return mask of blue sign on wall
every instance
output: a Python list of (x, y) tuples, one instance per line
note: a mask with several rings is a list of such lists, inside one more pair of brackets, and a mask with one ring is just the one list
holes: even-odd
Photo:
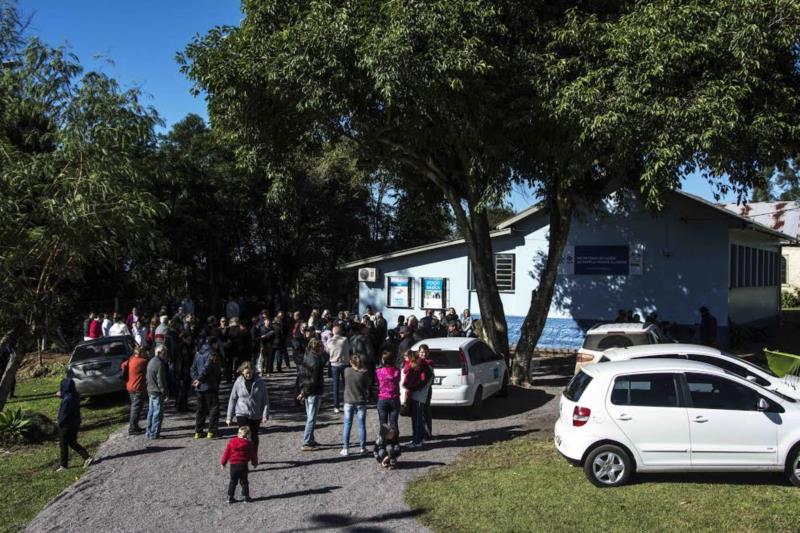
[(629, 275), (629, 248), (626, 244), (621, 246), (574, 246), (574, 253), (575, 262), (574, 271), (576, 275)]

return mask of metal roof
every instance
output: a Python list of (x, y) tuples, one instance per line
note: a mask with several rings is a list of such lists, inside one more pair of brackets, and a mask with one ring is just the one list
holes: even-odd
[(782, 201), (780, 202), (753, 202), (745, 204), (720, 204), (726, 209), (738, 215), (790, 236), (794, 241), (800, 237), (800, 204), (795, 201)]

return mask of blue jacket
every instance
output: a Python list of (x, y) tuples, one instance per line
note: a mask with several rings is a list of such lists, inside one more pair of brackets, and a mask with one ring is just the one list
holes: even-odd
[(58, 427), (63, 428), (76, 429), (80, 427), (81, 422), (80, 401), (80, 396), (76, 389), (74, 381), (70, 378), (65, 378), (60, 384), (61, 401), (58, 414)]
[(212, 356), (211, 347), (206, 343), (201, 346), (194, 359), (191, 369), (191, 377), (193, 381), (197, 380), (201, 382), (197, 388), (199, 392), (217, 391), (219, 384), (221, 371), (219, 364), (212, 361)]

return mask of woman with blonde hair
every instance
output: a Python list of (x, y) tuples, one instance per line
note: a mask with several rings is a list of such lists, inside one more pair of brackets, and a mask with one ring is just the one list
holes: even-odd
[(237, 371), (239, 376), (234, 383), (230, 395), (226, 419), (226, 425), (230, 426), (233, 420), (240, 426), (249, 427), (251, 434), (252, 441), (256, 452), (258, 451), (259, 439), (258, 434), (260, 424), (268, 422), (269, 414), (269, 396), (266, 382), (257, 376), (250, 361), (246, 361), (240, 365)]

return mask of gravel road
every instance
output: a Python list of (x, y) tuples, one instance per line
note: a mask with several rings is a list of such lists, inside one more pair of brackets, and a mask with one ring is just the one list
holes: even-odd
[[(217, 466), (227, 440), (236, 430), (224, 429), (222, 439), (193, 441), (193, 417), (167, 410), (162, 437), (155, 445), (146, 448), (144, 436), (128, 437), (126, 427), (114, 433), (98, 451), (96, 464), (76, 483), (58, 496), (30, 523), (26, 531), (219, 531), (242, 532), (258, 530), (294, 532), (334, 530), (356, 532), (423, 531), (403, 499), (405, 483), (433, 468), (450, 463), (462, 450), (530, 434), (543, 437), (551, 434), (557, 408), (556, 398), (571, 372), (569, 359), (546, 360), (535, 372), (534, 389), (510, 388), (509, 397), (486, 400), (482, 420), (472, 421), (457, 409), (434, 409), (434, 439), (419, 450), (405, 450), (395, 471), (381, 469), (370, 454), (341, 457), (341, 415), (334, 414), (330, 402), (323, 402), (315, 438), (324, 446), (312, 452), (300, 452), (305, 416), (292, 402), (293, 372), (268, 376), (273, 413), (272, 419), (262, 431), (259, 453), (261, 464), (250, 473), (252, 503), (226, 503), (227, 472)], [(378, 426), (376, 409), (368, 409), (368, 442), (374, 441)], [(411, 434), (409, 419), (401, 417), (402, 442)], [(355, 426), (351, 438), (351, 451), (357, 438)], [(227, 406), (227, 393), (221, 393), (221, 403)]]

